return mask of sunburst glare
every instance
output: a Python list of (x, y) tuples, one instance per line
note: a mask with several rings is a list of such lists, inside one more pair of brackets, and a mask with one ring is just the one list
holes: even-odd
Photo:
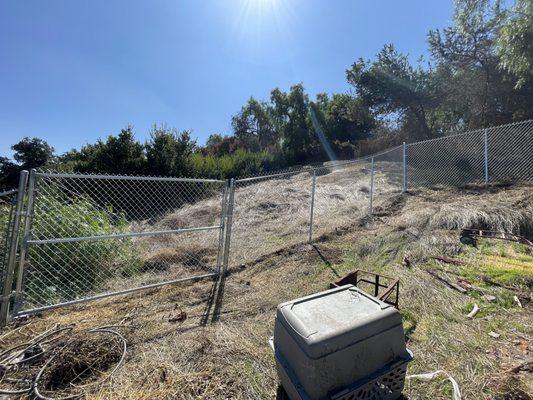
[(232, 25), (232, 36), (235, 44), (243, 50), (243, 56), (253, 63), (263, 63), (267, 58), (271, 61), (276, 59), (286, 61), (294, 53), (291, 48), (293, 36), (290, 28), (294, 15), (292, 11), (295, 2), (284, 0), (238, 0), (236, 6), (237, 12)]

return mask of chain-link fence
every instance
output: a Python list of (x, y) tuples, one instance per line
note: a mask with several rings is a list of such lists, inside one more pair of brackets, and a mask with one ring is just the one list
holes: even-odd
[(486, 184), (496, 182), (533, 180), (533, 120), (458, 134), (416, 143), (406, 144), (359, 160), (330, 162), (269, 175), (244, 178), (235, 181), (235, 202), (233, 223), (231, 260), (233, 264), (248, 262), (291, 245), (307, 242), (323, 234), (354, 223), (359, 218), (369, 214), (383, 213), (396, 197), (410, 188), (444, 185), (461, 186), (472, 184)]
[(19, 261), (21, 274), (17, 280), (14, 309), (14, 314), (33, 312), (58, 306), (169, 283), (218, 275), (221, 259), (221, 244), (223, 232), (222, 213), (226, 181), (165, 178), (41, 173), (32, 173), (28, 193), (28, 216), (25, 221), (24, 232), (25, 238)]
[(312, 169), (304, 168), (265, 177), (252, 177), (235, 181), (235, 186), (231, 240), (231, 264), (250, 261), (290, 245), (306, 240), (308, 234), (311, 202)]
[(329, 162), (320, 165), (295, 168), (274, 174), (226, 181), (214, 180), (71, 174), (32, 172), (26, 190), (27, 172), (22, 172), (19, 189), (0, 194), (3, 296), (0, 323), (5, 323), (8, 308), (12, 316), (175, 282), (218, 276), (224, 267), (253, 261), (289, 246), (308, 242), (336, 229), (351, 225), (362, 217), (384, 212), (400, 194), (412, 188), (439, 185), (459, 186), (503, 182), (533, 181), (533, 120), (403, 145), (359, 160)]
[(406, 152), (407, 182), (409, 187), (441, 185), (463, 186), (469, 184), (485, 184), (504, 181), (512, 182), (533, 180), (533, 120), (477, 130), (406, 145)]

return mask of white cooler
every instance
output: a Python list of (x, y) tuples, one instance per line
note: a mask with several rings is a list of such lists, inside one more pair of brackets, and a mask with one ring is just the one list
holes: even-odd
[(277, 308), (273, 345), (279, 377), (284, 388), (291, 400), (303, 399), (318, 400), (326, 399), (345, 400), (366, 399), (364, 400), (395, 399), (399, 397), (403, 388), (407, 363), (412, 360), (412, 355), (406, 348), (401, 316), (395, 308), (369, 295), (352, 285), (347, 285), (281, 304)]

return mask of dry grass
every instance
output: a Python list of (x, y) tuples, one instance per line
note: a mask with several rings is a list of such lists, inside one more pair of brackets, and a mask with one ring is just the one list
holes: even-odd
[[(424, 190), (397, 201), (392, 194), (378, 202), (377, 217), (372, 221), (357, 218), (366, 201), (363, 186), (350, 189), (335, 188), (336, 180), (321, 182), (326, 189), (320, 196), (336, 194), (325, 203), (337, 202), (331, 223), (340, 229), (326, 234), (326, 223), (318, 217), (319, 232), (324, 232), (316, 247), (297, 243), (290, 235), (305, 230), (306, 212), (293, 205), (306, 200), (307, 177), (303, 174), (288, 180), (279, 180), (236, 189), (237, 210), (249, 224), (236, 226), (236, 235), (243, 248), (231, 248), (250, 262), (233, 262), (225, 281), (218, 283), (207, 281), (186, 285), (177, 285), (47, 313), (11, 326), (0, 334), (0, 347), (6, 347), (24, 341), (54, 324), (76, 323), (78, 329), (123, 322), (133, 327), (127, 334), (129, 351), (124, 367), (97, 389), (87, 390), (86, 397), (93, 399), (236, 399), (275, 398), (277, 386), (274, 362), (267, 340), (272, 334), (276, 306), (281, 302), (325, 289), (331, 281), (358, 267), (399, 277), (401, 281), (400, 309), (403, 315), (409, 347), (416, 354), (408, 372), (415, 373), (446, 369), (457, 379), (466, 399), (526, 399), (533, 395), (530, 376), (524, 373), (510, 374), (504, 371), (532, 357), (529, 346), (533, 335), (531, 308), (518, 308), (511, 299), (514, 293), (529, 294), (527, 277), (533, 278), (533, 256), (524, 246), (501, 242), (483, 242), (477, 249), (460, 244), (456, 228), (477, 226), (495, 229), (505, 228), (524, 235), (531, 224), (532, 187), (498, 188), (495, 192)], [(409, 399), (449, 399), (449, 387), (441, 382), (424, 383), (414, 382), (404, 392)], [(479, 288), (465, 295), (445, 286), (425, 271), (429, 268), (436, 269), (453, 281), (461, 277)], [(441, 264), (432, 259), (432, 255), (446, 255), (462, 259), (467, 263), (460, 267)], [(164, 246), (155, 242), (147, 253), (155, 257), (174, 257), (174, 253), (158, 252), (174, 243), (170, 237)], [(482, 276), (487, 274), (504, 285), (515, 287), (513, 291), (483, 284)], [(465, 318), (474, 302), (483, 310), (474, 320)], [(483, 301), (482, 294), (496, 295), (496, 303)], [(406, 255), (413, 265), (409, 270), (401, 264)], [(495, 340), (487, 334), (493, 330), (501, 336)], [(279, 218), (271, 219), (273, 207)], [(177, 318), (184, 311), (188, 318)], [(345, 184), (353, 179), (347, 174)]]

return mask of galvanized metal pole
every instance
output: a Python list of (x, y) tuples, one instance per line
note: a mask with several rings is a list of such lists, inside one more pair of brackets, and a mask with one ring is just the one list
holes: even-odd
[(22, 238), (22, 244), (20, 252), (18, 271), (16, 279), (15, 298), (13, 310), (13, 314), (17, 314), (21, 306), (22, 300), (22, 292), (25, 260), (28, 250), (30, 235), (31, 220), (33, 215), (34, 202), (36, 187), (36, 171), (32, 169), (29, 176), (28, 193), (28, 198), (26, 208), (24, 224), (24, 230)]
[(403, 182), (402, 193), (405, 193), (407, 190), (407, 158), (406, 160), (407, 150), (406, 144), (407, 143), (403, 142)]
[(488, 131), (486, 128), (484, 131), (484, 163), (485, 181), (485, 185), (488, 185), (489, 181), (489, 169), (488, 148)]
[(314, 206), (315, 193), (316, 181), (316, 169), (313, 169), (312, 183), (311, 198), (310, 216), (309, 231), (309, 238), (308, 240), (310, 244), (312, 240), (313, 226)]
[(15, 265), (17, 251), (18, 247), (20, 224), (21, 217), (26, 185), (28, 180), (28, 171), (23, 170), (20, 174), (13, 224), (13, 229), (10, 237), (9, 252), (6, 271), (2, 293), (0, 308), (0, 326), (4, 326), (7, 322), (9, 317), (9, 307), (12, 289)]
[(373, 202), (374, 182), (374, 157), (371, 157), (371, 168), (370, 187), (370, 215), (372, 215), (373, 211)]
[(225, 274), (227, 270), (229, 261), (229, 256), (231, 240), (232, 223), (233, 219), (234, 200), (235, 182), (233, 178), (230, 181), (229, 192), (228, 205), (226, 211), (226, 232), (224, 248), (223, 269), (222, 274)]
[(224, 246), (224, 242), (225, 224), (227, 204), (227, 197), (229, 185), (229, 180), (224, 188), (222, 195), (221, 211), (220, 220), (220, 228), (218, 245), (217, 258), (217, 267), (216, 265), (218, 275), (220, 274), (223, 258)]

